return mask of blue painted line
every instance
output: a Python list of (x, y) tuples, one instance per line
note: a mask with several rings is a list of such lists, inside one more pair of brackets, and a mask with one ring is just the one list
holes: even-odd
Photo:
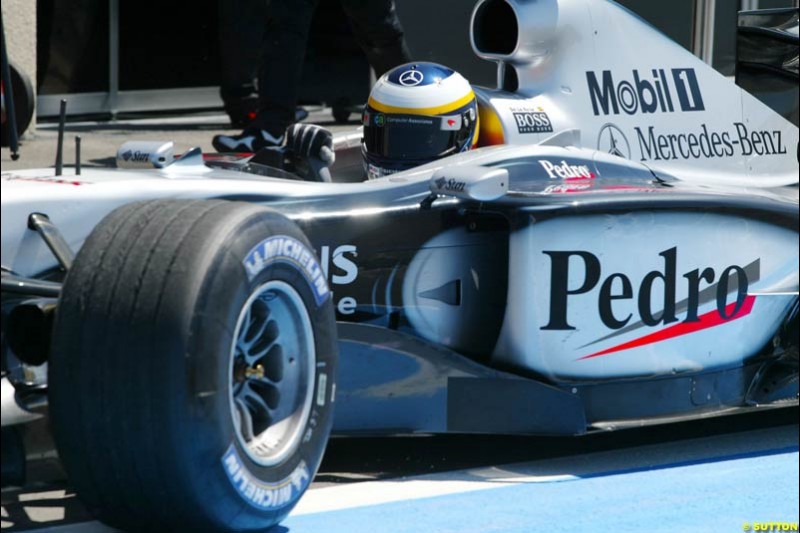
[(531, 483), (436, 497), (290, 517), (282, 524), (291, 533), (357, 533), (361, 532), (406, 533), (430, 532), (452, 533), (609, 532), (680, 532), (741, 531), (745, 522), (799, 522), (800, 489), (797, 447), (709, 461), (675, 464), (664, 467), (598, 474), (556, 483)]
[(626, 469), (621, 469), (581, 475), (577, 477), (583, 479), (616, 475), (621, 475), (640, 472), (652, 471), (721, 462), (725, 462), (734, 460), (777, 455), (781, 455), (800, 451), (800, 446), (781, 447), (783, 448), (760, 450), (737, 454), (733, 454), (678, 462)]

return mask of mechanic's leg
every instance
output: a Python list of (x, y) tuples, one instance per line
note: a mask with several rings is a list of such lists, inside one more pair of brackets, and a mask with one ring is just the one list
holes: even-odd
[(218, 0), (218, 22), (221, 65), (220, 94), (226, 110), (234, 125), (244, 125), (251, 120), (258, 107), (255, 81), (257, 76), (262, 43), (264, 38), (264, 22), (266, 7), (264, 0)]
[(350, 20), (357, 41), (364, 51), (378, 78), (387, 71), (401, 64), (411, 62), (411, 56), (404, 38), (403, 28), (397, 16), (395, 7), (394, 0), (341, 0), (342, 5)]
[(258, 114), (240, 135), (216, 135), (212, 140), (213, 147), (221, 152), (256, 152), (260, 149), (279, 145), (288, 126), (295, 122), (297, 96), (304, 62), (311, 19), (318, 0), (272, 0), (267, 4), (264, 33), (258, 76)]
[(298, 93), (306, 51), (309, 29), (318, 0), (272, 0), (269, 4), (259, 72), (259, 111), (253, 125), (267, 131), (272, 137), (281, 137), (289, 125), (295, 122), (295, 115)]

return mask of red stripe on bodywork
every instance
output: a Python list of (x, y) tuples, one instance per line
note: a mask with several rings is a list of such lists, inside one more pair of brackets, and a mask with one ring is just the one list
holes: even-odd
[[(738, 313), (730, 318), (726, 319), (716, 310), (700, 316), (698, 322), (681, 323), (651, 334), (608, 349), (579, 358), (578, 360), (584, 360), (663, 341), (721, 325), (746, 316), (751, 313), (756, 297), (747, 295)], [(725, 315), (735, 312), (736, 302), (726, 305)]]

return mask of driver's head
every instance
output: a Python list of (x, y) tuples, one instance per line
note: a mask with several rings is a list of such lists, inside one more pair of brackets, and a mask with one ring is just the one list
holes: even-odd
[(368, 177), (372, 179), (405, 170), (446, 156), (472, 149), (478, 138), (478, 113), (476, 97), (466, 79), (456, 72), (436, 63), (418, 62), (400, 66), (388, 72), (379, 79), (371, 92), (363, 117), (364, 130), (362, 152)]

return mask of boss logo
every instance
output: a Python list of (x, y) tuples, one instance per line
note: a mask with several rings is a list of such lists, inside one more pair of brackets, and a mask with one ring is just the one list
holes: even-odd
[(513, 116), (515, 120), (520, 134), (539, 133), (548, 133), (553, 132), (553, 128), (552, 123), (548, 115), (544, 112), (514, 112)]

